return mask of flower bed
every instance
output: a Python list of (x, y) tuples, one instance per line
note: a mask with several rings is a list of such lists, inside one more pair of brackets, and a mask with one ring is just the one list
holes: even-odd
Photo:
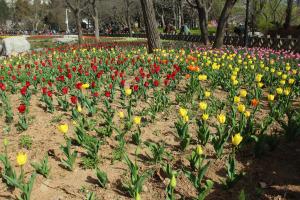
[[(245, 194), (257, 199), (272, 199), (279, 195), (284, 199), (286, 194), (265, 189), (277, 186), (281, 180), (294, 181), (293, 176), (279, 174), (271, 181), (267, 179), (271, 176), (268, 169), (258, 168), (255, 164), (258, 157), (264, 157), (266, 162), (261, 166), (268, 166), (274, 157), (271, 153), (283, 141), (292, 146), (298, 138), (300, 126), (299, 101), (300, 90), (299, 83), (299, 63), (300, 55), (268, 49), (237, 49), (229, 47), (221, 50), (213, 50), (204, 48), (156, 50), (152, 56), (146, 53), (145, 41), (140, 42), (104, 42), (97, 44), (87, 44), (80, 47), (66, 45), (0, 61), (1, 128), (5, 131), (0, 138), (3, 142), (0, 156), (2, 176), (1, 193), (10, 198), (17, 195), (27, 199), (50, 199), (54, 198), (77, 199), (93, 199), (95, 195), (101, 199), (177, 199), (181, 198), (212, 199), (235, 199)], [(297, 165), (290, 165), (290, 170), (297, 170)], [(277, 173), (285, 166), (278, 165)], [(292, 191), (299, 192), (297, 184)], [(298, 162), (291, 159), (288, 164)], [(265, 192), (258, 193), (257, 187)], [(12, 193), (9, 188), (17, 188)]]

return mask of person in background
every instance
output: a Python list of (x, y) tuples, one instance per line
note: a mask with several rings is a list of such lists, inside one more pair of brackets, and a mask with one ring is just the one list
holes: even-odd
[(180, 31), (179, 35), (190, 35), (191, 34), (190, 30), (186, 24), (183, 24), (180, 29)]

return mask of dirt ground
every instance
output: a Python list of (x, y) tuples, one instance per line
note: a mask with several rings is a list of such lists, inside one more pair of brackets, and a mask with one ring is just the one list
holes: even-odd
[[(86, 170), (80, 167), (80, 157), (84, 155), (84, 150), (76, 146), (72, 148), (78, 149), (79, 155), (76, 165), (75, 170), (71, 172), (63, 168), (60, 163), (60, 159), (63, 158), (62, 152), (59, 148), (61, 144), (65, 144), (63, 135), (57, 131), (57, 122), (51, 122), (57, 117), (62, 115), (62, 122), (66, 122), (72, 127), (71, 120), (71, 116), (63, 112), (57, 111), (54, 114), (46, 113), (41, 106), (37, 96), (32, 96), (30, 111), (30, 115), (34, 117), (29, 129), (23, 133), (19, 134), (14, 126), (11, 126), (12, 130), (7, 137), (10, 142), (8, 151), (11, 161), (15, 163), (16, 154), (19, 150), (18, 142), (21, 135), (30, 135), (33, 139), (33, 144), (31, 149), (26, 151), (28, 154), (28, 162), (25, 167), (26, 175), (29, 176), (33, 170), (29, 163), (35, 161), (42, 159), (45, 154), (50, 154), (49, 161), (51, 168), (50, 176), (47, 180), (43, 176), (38, 175), (32, 191), (32, 200), (75, 200), (84, 199), (88, 191), (94, 191), (99, 199), (113, 200), (131, 199), (123, 192), (121, 183), (126, 174), (127, 166), (124, 162), (119, 162), (111, 163), (113, 149), (117, 144), (113, 136), (106, 140), (105, 144), (101, 146), (100, 153), (101, 162), (99, 166), (101, 170), (105, 171), (108, 175), (109, 183), (106, 189), (100, 188), (96, 183), (96, 178), (94, 170)], [(299, 139), (288, 144), (283, 137), (275, 150), (269, 152), (261, 158), (255, 158), (252, 152), (246, 151), (240, 153), (238, 159), (238, 170), (247, 173), (233, 188), (226, 190), (222, 187), (222, 181), (226, 175), (225, 167), (226, 159), (226, 155), (220, 160), (214, 159), (207, 173), (207, 177), (215, 181), (214, 188), (206, 199), (217, 200), (238, 199), (239, 192), (244, 189), (248, 199), (268, 199), (285, 200), (300, 199), (300, 143)], [(154, 123), (149, 123), (144, 127), (142, 127), (142, 141), (148, 140), (157, 142), (163, 140), (166, 144), (167, 150), (171, 152), (174, 156), (172, 163), (175, 168), (181, 169), (183, 165), (188, 165), (187, 157), (191, 152), (195, 145), (191, 145), (185, 153), (179, 152), (174, 125), (177, 117), (177, 106), (172, 105), (165, 112), (158, 115)], [(138, 163), (142, 170), (149, 169), (156, 169), (152, 178), (148, 179), (144, 185), (141, 195), (143, 199), (149, 200), (158, 199), (165, 199), (165, 194), (166, 182), (158, 167), (147, 162), (147, 148), (143, 147), (140, 154)], [(185, 176), (181, 173), (177, 179), (176, 195), (177, 199), (190, 199), (196, 196), (196, 192), (191, 184)], [(17, 199), (18, 191), (9, 191), (5, 184), (1, 181), (0, 186), (0, 199)], [(136, 146), (131, 143), (130, 135), (127, 135), (126, 140), (126, 149), (132, 159)], [(215, 155), (212, 146), (208, 145), (204, 150), (207, 158), (211, 158)], [(11, 96), (11, 102), (15, 102), (12, 110), (17, 111), (16, 107), (19, 103), (16, 96)], [(196, 138), (196, 134), (195, 127), (191, 127), (192, 138)], [(5, 128), (3, 118), (0, 126), (1, 130)], [(17, 121), (17, 113), (15, 113), (14, 125)], [(4, 134), (1, 134), (0, 141), (3, 141)], [(0, 145), (1, 152), (3, 152), (3, 145)], [(224, 153), (228, 153), (227, 147)], [(69, 132), (72, 134), (72, 128)]]

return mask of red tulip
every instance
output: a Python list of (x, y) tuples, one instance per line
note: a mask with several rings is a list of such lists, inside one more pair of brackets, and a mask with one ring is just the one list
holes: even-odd
[(111, 95), (109, 91), (105, 91), (105, 95), (106, 97), (110, 97), (110, 95)]
[(79, 82), (77, 84), (76, 82), (76, 87), (77, 89), (81, 89), (81, 88), (83, 84), (84, 83)]
[(63, 87), (62, 89), (62, 93), (65, 94), (69, 93), (68, 92), (68, 87)]
[(3, 83), (0, 83), (0, 89), (3, 91), (5, 91), (6, 87)]
[(134, 85), (133, 88), (133, 89), (135, 92), (138, 91), (139, 87), (138, 85)]
[(76, 96), (71, 96), (71, 101), (73, 104), (77, 104), (78, 99), (77, 98)]
[(18, 108), (19, 113), (24, 113), (26, 110), (26, 105), (24, 104), (20, 104)]
[(159, 81), (158, 80), (154, 80), (153, 83), (153, 84), (156, 88), (159, 84)]
[(25, 83), (26, 87), (29, 87), (31, 85), (29, 81), (26, 81), (26, 85)]
[(123, 80), (125, 79), (121, 80), (120, 84), (122, 88), (123, 87), (125, 86), (125, 80)]
[(94, 92), (93, 95), (95, 97), (99, 97), (99, 93), (98, 92)]
[(20, 89), (20, 93), (23, 95), (26, 95), (27, 91), (27, 87), (25, 86)]
[(43, 87), (42, 90), (42, 94), (45, 95), (46, 94), (48, 90), (47, 87)]
[(47, 93), (48, 97), (52, 97), (52, 91), (49, 90)]
[(165, 78), (164, 83), (166, 87), (169, 83), (169, 80), (167, 79), (166, 80)]

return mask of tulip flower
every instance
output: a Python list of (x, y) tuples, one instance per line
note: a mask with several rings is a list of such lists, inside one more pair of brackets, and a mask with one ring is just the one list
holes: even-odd
[(218, 121), (220, 124), (224, 124), (226, 120), (226, 115), (222, 114), (219, 114), (217, 117)]
[(140, 125), (141, 121), (141, 117), (137, 116), (135, 116), (133, 120), (136, 125)]
[(207, 109), (207, 103), (205, 102), (200, 102), (199, 105), (199, 109), (204, 111), (205, 110)]
[(132, 92), (132, 89), (128, 88), (126, 88), (125, 91), (126, 96), (130, 96)]
[(239, 134), (241, 133), (239, 133), (235, 134), (234, 136), (232, 136), (231, 140), (232, 138), (232, 143), (234, 146), (238, 146), (241, 142), (243, 139), (243, 137)]
[(58, 129), (61, 133), (66, 134), (68, 131), (68, 124), (62, 124), (58, 126)]
[(209, 117), (209, 115), (205, 113), (202, 115), (202, 120), (206, 121)]
[(21, 114), (25, 113), (26, 109), (26, 105), (24, 104), (20, 104), (18, 108), (19, 113), (21, 113)]
[(269, 101), (273, 101), (275, 97), (274, 95), (270, 94), (269, 93), (267, 97)]
[(242, 91), (241, 89), (239, 93), (241, 97), (246, 97), (247, 95), (247, 91), (244, 89), (242, 89)]
[(186, 116), (188, 112), (187, 109), (181, 108), (180, 107), (179, 112), (180, 116), (182, 117)]
[(244, 104), (239, 104), (238, 106), (238, 110), (241, 114), (242, 113), (244, 112), (246, 108)]
[(25, 165), (27, 161), (27, 154), (23, 152), (19, 152), (17, 155), (17, 159), (16, 157), (17, 163), (20, 167), (21, 166)]

